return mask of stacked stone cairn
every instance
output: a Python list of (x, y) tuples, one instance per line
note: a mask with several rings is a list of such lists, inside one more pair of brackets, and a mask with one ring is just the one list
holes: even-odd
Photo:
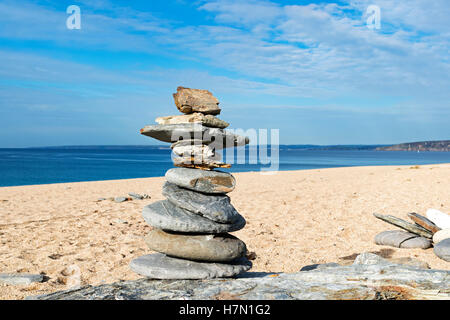
[(409, 213), (408, 216), (412, 221), (412, 223), (390, 215), (383, 215), (374, 213), (375, 217), (399, 228), (403, 230), (392, 230), (379, 233), (374, 239), (376, 244), (380, 245), (384, 245), (401, 248), (417, 248), (426, 249), (434, 247), (434, 252), (437, 257), (446, 261), (450, 261), (450, 215), (435, 209), (428, 209), (426, 213), (426, 217), (416, 213)]
[(246, 221), (231, 204), (230, 199), (226, 194), (235, 188), (235, 179), (230, 173), (214, 170), (218, 168), (229, 168), (231, 165), (220, 162), (220, 155), (215, 151), (227, 147), (243, 146), (249, 143), (249, 138), (236, 135), (225, 129), (229, 124), (215, 117), (220, 113), (219, 102), (209, 91), (179, 87), (174, 95), (176, 107), (184, 114), (172, 116), (156, 118), (157, 125), (146, 126), (141, 130), (141, 134), (172, 144), (172, 159), (176, 167), (169, 170), (165, 173), (166, 181), (161, 192), (167, 199), (150, 204), (143, 209), (143, 218), (154, 229), (144, 238), (150, 249), (157, 252), (134, 259), (130, 264), (130, 268), (138, 274), (154, 279), (204, 279), (232, 277), (250, 269), (252, 264), (246, 257), (247, 250), (244, 242), (228, 233), (244, 228)]

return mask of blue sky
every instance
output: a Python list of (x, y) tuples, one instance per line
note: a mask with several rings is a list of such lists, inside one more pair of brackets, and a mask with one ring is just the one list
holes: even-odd
[[(216, 0), (208, 1), (160, 0), (150, 1), (61, 1), (1, 0), (0, 5), (0, 147), (114, 144), (154, 144), (158, 142), (139, 135), (139, 129), (160, 116), (178, 114), (172, 96), (178, 86), (208, 89), (220, 100), (222, 109), (221, 118), (231, 123), (231, 128), (280, 129), (280, 142), (284, 144), (386, 144), (413, 141), (450, 139), (450, 29), (448, 0), (426, 0), (392, 1), (380, 0), (304, 1)], [(69, 30), (66, 26), (68, 5), (78, 5), (81, 10), (81, 30)], [(367, 7), (374, 4), (381, 9), (381, 29), (367, 29)]]

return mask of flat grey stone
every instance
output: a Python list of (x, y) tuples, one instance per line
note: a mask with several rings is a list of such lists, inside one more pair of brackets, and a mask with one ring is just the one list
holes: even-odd
[(144, 196), (136, 193), (131, 192), (127, 194), (134, 199), (140, 200), (144, 199)]
[(165, 176), (167, 181), (176, 185), (182, 187), (195, 191), (206, 193), (227, 193), (234, 190), (236, 181), (233, 176), (229, 173), (218, 171), (207, 171), (198, 169), (184, 168), (172, 168), (166, 172)]
[(435, 255), (439, 257), (439, 258), (450, 262), (450, 239), (445, 239), (441, 241), (434, 246), (434, 251)]
[(177, 185), (167, 182), (163, 186), (162, 193), (169, 201), (182, 208), (205, 217), (211, 220), (222, 223), (232, 223), (241, 218), (239, 214), (230, 202), (230, 198), (226, 195), (218, 195), (206, 194), (179, 187)]
[(375, 238), (375, 243), (379, 245), (385, 245), (400, 248), (420, 248), (425, 249), (431, 247), (432, 244), (430, 240), (411, 233), (399, 230), (394, 230), (392, 231), (385, 231), (378, 234)]
[(429, 239), (422, 237), (416, 237), (405, 241), (401, 243), (400, 248), (414, 248), (427, 249), (432, 247), (432, 241)]
[(372, 214), (377, 218), (386, 222), (390, 224), (394, 225), (411, 233), (430, 239), (432, 238), (433, 233), (419, 225), (415, 224), (412, 224), (406, 221), (396, 217), (389, 215), (383, 215), (376, 213)]
[(212, 234), (192, 234), (168, 232), (158, 229), (154, 229), (145, 237), (145, 241), (150, 249), (165, 254), (169, 256), (174, 257), (192, 260), (214, 262), (228, 262), (245, 256), (246, 252), (246, 246), (244, 242), (237, 238), (229, 234), (220, 234), (216, 235)]
[(124, 202), (128, 200), (126, 197), (115, 197), (114, 200), (117, 204), (118, 203)]
[(31, 274), (9, 273), (1, 273), (0, 276), (0, 282), (11, 285), (28, 285), (35, 282), (43, 282), (44, 278), (44, 276), (40, 274)]
[(207, 279), (231, 277), (235, 276), (250, 269), (252, 267), (252, 263), (245, 258), (241, 258), (229, 263), (217, 263), (199, 262), (169, 257), (160, 253), (156, 253), (137, 258), (131, 261), (130, 267), (134, 272), (152, 279)]
[(192, 123), (200, 123), (206, 126), (211, 127), (215, 127), (224, 129), (229, 126), (229, 123), (217, 118), (212, 115), (205, 115), (202, 113), (197, 112), (195, 113), (187, 114), (162, 117), (155, 118), (155, 122), (159, 124), (169, 124)]
[(177, 232), (206, 233), (223, 233), (236, 231), (242, 229), (246, 223), (245, 219), (241, 216), (235, 222), (230, 224), (220, 223), (211, 220), (176, 206), (171, 202), (167, 200), (163, 200), (151, 204), (143, 208), (143, 216), (145, 221), (150, 225), (156, 228), (166, 230)]
[(203, 144), (214, 146), (214, 150), (218, 150), (231, 147), (244, 146), (249, 143), (249, 138), (244, 136), (237, 135), (228, 130), (217, 128), (212, 128), (204, 126), (198, 123), (188, 123), (184, 124), (151, 125), (143, 127), (140, 131), (141, 134), (151, 137), (164, 142), (174, 143), (180, 140), (189, 140), (193, 139), (197, 140), (201, 140)]

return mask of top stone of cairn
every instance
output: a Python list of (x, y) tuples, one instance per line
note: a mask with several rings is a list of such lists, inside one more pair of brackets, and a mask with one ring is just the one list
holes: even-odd
[(211, 92), (207, 90), (186, 88), (182, 87), (177, 87), (177, 93), (173, 94), (174, 99), (177, 107), (181, 112), (187, 114), (195, 112), (199, 112), (204, 114), (208, 114), (215, 115), (220, 114), (219, 102), (217, 98), (213, 96)]

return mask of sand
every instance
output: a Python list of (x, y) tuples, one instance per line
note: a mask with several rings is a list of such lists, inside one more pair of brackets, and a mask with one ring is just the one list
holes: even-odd
[[(274, 272), (296, 272), (306, 265), (331, 262), (350, 264), (358, 253), (377, 252), (388, 258), (411, 257), (428, 263), (431, 268), (450, 270), (450, 263), (437, 258), (431, 249), (401, 249), (375, 245), (373, 239), (377, 233), (395, 228), (373, 217), (372, 213), (390, 214), (408, 220), (407, 213), (414, 212), (424, 214), (429, 207), (450, 213), (450, 163), (445, 165), (361, 167), (278, 172), (274, 175), (263, 175), (258, 172), (236, 173), (237, 187), (230, 195), (235, 208), (248, 220), (245, 228), (233, 234), (247, 243), (248, 250), (257, 253), (251, 271)], [(152, 229), (144, 221), (141, 215), (142, 208), (149, 203), (163, 199), (161, 193), (164, 177), (153, 178), (12, 187), (0, 188), (0, 272), (44, 273), (48, 281), (21, 287), (0, 284), (0, 299), (22, 299), (27, 296), (66, 290), (80, 279), (82, 285), (94, 285), (141, 278), (129, 269), (128, 264), (132, 259), (151, 252), (146, 246), (143, 237)], [(151, 199), (117, 203), (108, 200), (97, 202), (98, 198), (122, 196), (130, 192), (150, 194)]]

